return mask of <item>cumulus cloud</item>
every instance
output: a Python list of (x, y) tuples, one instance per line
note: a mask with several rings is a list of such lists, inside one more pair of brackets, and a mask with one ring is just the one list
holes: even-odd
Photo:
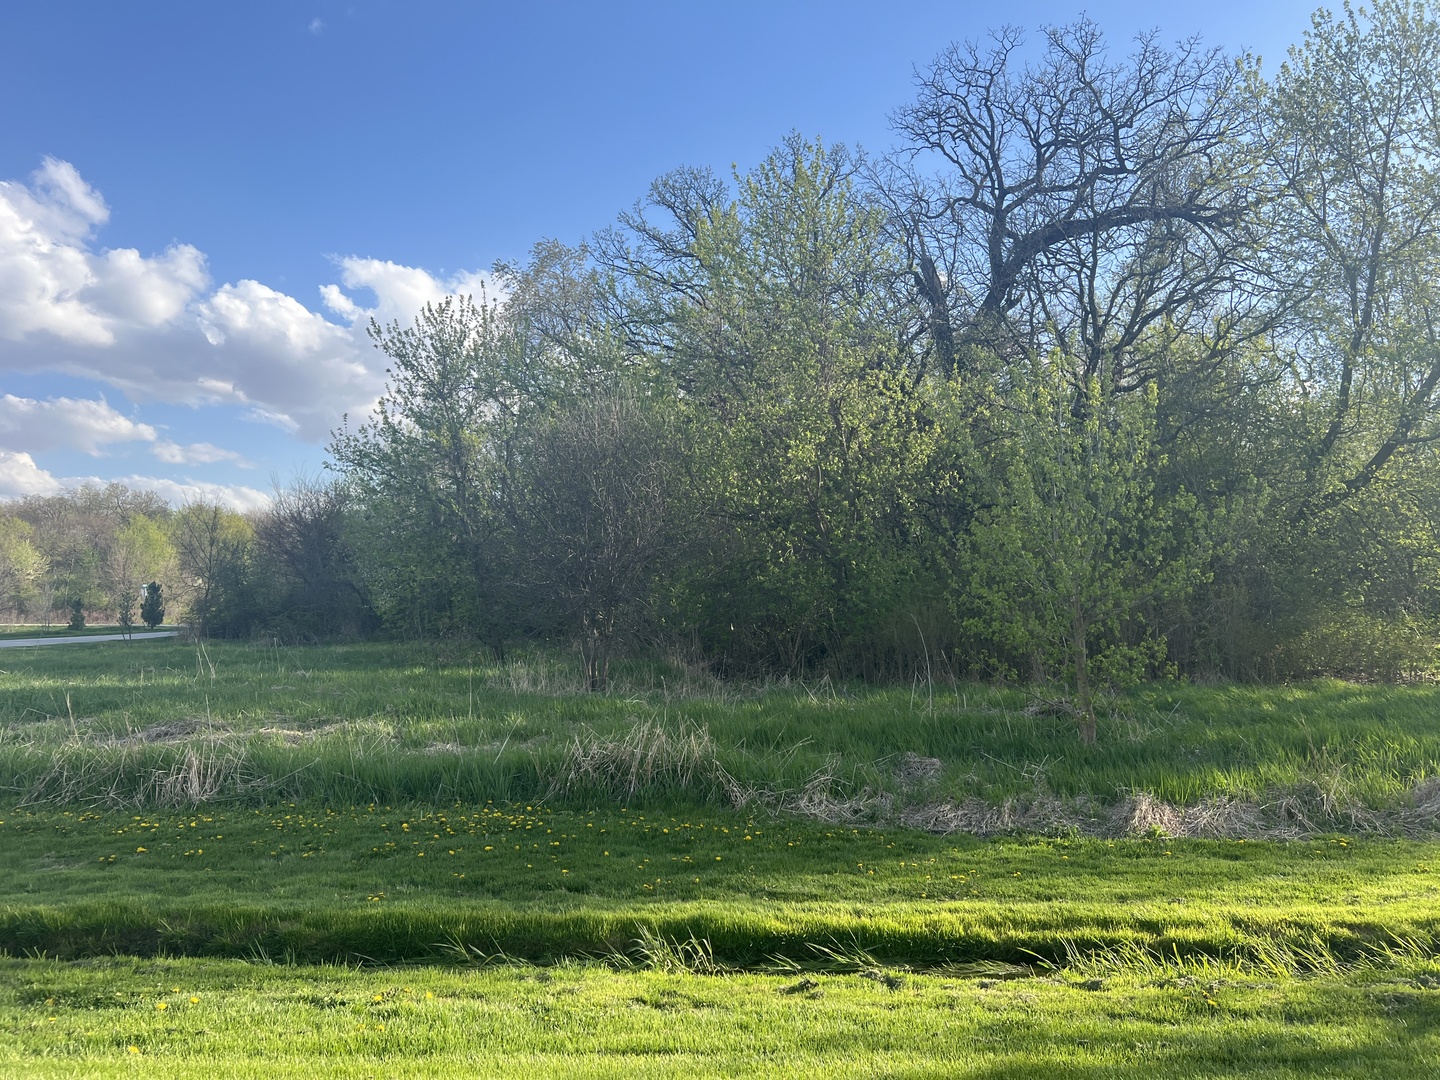
[(113, 346), (122, 330), (160, 327), (177, 318), (192, 295), (208, 283), (203, 256), (193, 247), (179, 244), (148, 260), (132, 248), (92, 252), (89, 241), (95, 229), (108, 219), (109, 211), (102, 197), (83, 180), (71, 164), (47, 157), (28, 185), (0, 181), (0, 338), (18, 342), (33, 334), (45, 334), (77, 346)]
[(168, 441), (161, 441), (151, 448), (155, 457), (168, 464), (181, 465), (210, 464), (220, 462), (230, 462), (242, 468), (252, 468), (252, 464), (242, 454), (203, 442), (183, 445)]
[[(195, 405), (222, 403), (243, 407), (247, 418), (274, 425), (309, 441), (322, 441), (345, 414), (364, 415), (372, 408), (384, 382), (384, 362), (363, 333), (370, 320), (408, 322), (423, 304), (456, 293), (478, 293), (489, 281), (483, 274), (461, 274), (447, 279), (388, 261), (355, 257), (337, 259), (340, 282), (319, 289), (325, 315), (258, 281), (242, 280), (212, 288), (203, 254), (189, 245), (175, 245), (158, 254), (98, 247), (95, 236), (110, 214), (104, 199), (71, 164), (48, 157), (27, 183), (0, 181), (0, 371), (57, 371), (103, 382), (139, 401), (154, 400)], [(375, 299), (368, 307), (345, 291), (366, 289)]]
[(21, 452), (40, 452), (62, 448), (78, 450), (98, 457), (102, 452), (102, 447), (110, 444), (137, 441), (155, 442), (157, 431), (150, 425), (133, 421), (115, 410), (103, 400), (87, 400), (62, 397), (43, 401), (6, 394), (0, 397), (0, 448)]
[(0, 451), (0, 498), (14, 498), (37, 494), (48, 495), (60, 491), (65, 485), (46, 471), (37, 466), (30, 454), (22, 452)]
[(182, 480), (140, 475), (130, 475), (103, 481), (93, 478), (68, 481), (64, 486), (71, 487), (84, 483), (98, 484), (118, 482), (132, 488), (153, 491), (172, 505), (179, 506), (193, 502), (219, 503), (241, 512), (262, 509), (270, 505), (272, 496), (252, 487), (199, 481), (188, 478)]
[(36, 464), (29, 454), (0, 451), (0, 499), (10, 499), (33, 495), (50, 495), (85, 485), (100, 486), (116, 482), (135, 489), (153, 491), (172, 505), (179, 506), (192, 502), (219, 503), (241, 512), (266, 508), (272, 500), (268, 494), (248, 486), (199, 481), (189, 478), (179, 479), (141, 475), (130, 475), (103, 479), (95, 476), (57, 478)]

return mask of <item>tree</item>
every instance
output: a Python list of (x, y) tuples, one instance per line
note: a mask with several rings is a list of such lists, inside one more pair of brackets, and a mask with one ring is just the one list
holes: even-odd
[(144, 586), (144, 598), (141, 605), (140, 612), (141, 619), (150, 630), (154, 630), (163, 622), (165, 614), (165, 607), (163, 587), (159, 582), (153, 581)]
[(256, 543), (260, 557), (271, 572), (268, 592), (273, 613), (269, 624), (275, 632), (310, 640), (365, 637), (376, 629), (378, 618), (361, 584), (349, 524), (352, 513), (352, 498), (344, 483), (334, 480), (326, 483), (302, 475), (285, 488), (277, 488), (269, 506), (255, 517)]
[(796, 669), (848, 651), (864, 652), (914, 593), (918, 559), (908, 525), (932, 442), (904, 329), (908, 314), (890, 288), (897, 259), (884, 234), (884, 213), (857, 188), (861, 161), (842, 146), (827, 147), (793, 135), (750, 172), (735, 177), (735, 191), (700, 170), (678, 170), (653, 184), (649, 201), (597, 240), (597, 258), (619, 276), (627, 311), (623, 328), (630, 348), (647, 351), (676, 393), (693, 448), (694, 506), (705, 522), (710, 565), (691, 568), (689, 596), (706, 645), (735, 659)]
[(253, 528), (243, 516), (214, 503), (195, 502), (185, 505), (170, 522), (170, 535), (178, 555), (181, 576), (189, 590), (188, 615), (197, 637), (209, 637), (218, 630), (224, 633), (241, 633), (247, 631), (250, 612), (245, 609), (246, 593), (253, 540)]
[(1292, 400), (1302, 425), (1304, 494), (1292, 503), (1297, 517), (1306, 518), (1345, 502), (1374, 482), (1395, 459), (1440, 440), (1440, 188), (1440, 28), (1420, 2), (1380, 0), (1369, 10), (1355, 11), (1347, 1), (1342, 18), (1323, 9), (1264, 92), (1276, 235), (1292, 238), (1282, 263), (1307, 297), (1290, 332)]
[(1142, 625), (1145, 604), (1186, 592), (1204, 572), (1205, 544), (1197, 529), (1196, 501), (1182, 490), (1164, 499), (1155, 491), (1154, 392), (1120, 398), (1104, 394), (1096, 379), (1088, 384), (1086, 409), (1074, 411), (1069, 374), (1053, 361), (1038, 365), (1011, 399), (1004, 422), (1012, 427), (997, 460), (996, 502), (975, 515), (962, 556), (970, 578), (962, 603), (975, 606), (970, 625), (985, 639), (1005, 645), (1017, 656), (1029, 655), (1040, 669), (1065, 669), (1073, 686), (1082, 742), (1093, 743), (1097, 733), (1092, 690), (1096, 675), (1121, 681), (1134, 677), (1163, 652), (1163, 639)]
[(117, 614), (120, 625), (127, 630), (133, 625), (136, 603), (141, 584), (147, 580), (172, 579), (176, 571), (176, 552), (164, 529), (145, 514), (136, 512), (114, 535), (105, 554), (102, 571), (102, 583)]
[(466, 296), (426, 305), (410, 327), (371, 325), (370, 337), (391, 361), (388, 384), (371, 419), (352, 432), (348, 426), (333, 434), (329, 449), (336, 466), (359, 497), (362, 524), (353, 534), (370, 571), (369, 592), (391, 617), (415, 619), (417, 630), (437, 606), (451, 629), (480, 630), (499, 652), (503, 642), (505, 597), (499, 589), (496, 530), (502, 519), (498, 503), (516, 434), (537, 404), (528, 387), (523, 337), (506, 322), (498, 306), (481, 298), (478, 303)]
[(6, 516), (0, 518), (0, 604), (6, 605), (22, 621), (35, 602), (49, 569), (48, 559), (32, 544), (33, 528), (26, 522), (17, 518)]
[(645, 401), (629, 389), (599, 390), (592, 398), (548, 419), (529, 436), (512, 494), (513, 562), (519, 585), (532, 598), (539, 621), (553, 620), (579, 637), (588, 690), (606, 689), (610, 656), (616, 639), (640, 625), (657, 578), (684, 558), (679, 498), (682, 479), (680, 446), (674, 423), (656, 402)]
[[(1249, 119), (1239, 73), (1223, 54), (1192, 39), (1166, 50), (1152, 33), (1139, 36), (1129, 58), (1114, 61), (1096, 24), (1085, 19), (1071, 26), (1046, 28), (1041, 56), (1030, 66), (1020, 62), (1024, 34), (1010, 27), (992, 35), (990, 46), (952, 45), (920, 76), (917, 100), (894, 115), (894, 125), (906, 142), (909, 162), (899, 160), (883, 181), (910, 259), (915, 293), (927, 310), (930, 335), (943, 370), (954, 372), (967, 364), (965, 346), (979, 344), (1008, 356), (1058, 349), (1075, 363), (1077, 386), (1098, 377), (1109, 392), (1123, 393), (1150, 380), (1167, 340), (1188, 331), (1208, 336), (1215, 355), (1268, 327), (1245, 255), (1254, 247)], [(916, 173), (914, 167), (937, 156), (944, 166), (933, 180)]]

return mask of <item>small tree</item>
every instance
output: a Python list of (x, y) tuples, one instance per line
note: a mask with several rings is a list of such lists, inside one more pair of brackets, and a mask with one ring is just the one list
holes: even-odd
[(680, 480), (677, 435), (667, 416), (632, 391), (598, 391), (591, 399), (560, 414), (535, 432), (512, 495), (515, 561), (522, 591), (529, 595), (538, 621), (551, 621), (579, 637), (587, 689), (600, 692), (607, 688), (609, 659), (617, 638), (635, 630), (648, 606), (654, 582), (678, 554), (682, 532), (674, 510)]
[(154, 630), (163, 621), (165, 614), (165, 608), (163, 596), (163, 588), (160, 583), (152, 581), (145, 586), (145, 593), (140, 610), (141, 619), (150, 630)]
[[(1127, 682), (1164, 653), (1164, 637), (1142, 624), (1146, 604), (1185, 595), (1201, 576), (1205, 546), (1196, 499), (1182, 491), (1163, 496), (1156, 490), (1152, 472), (1160, 454), (1154, 438), (1155, 390), (1122, 398), (1102, 394), (1097, 379), (1086, 380), (1080, 395), (1057, 364), (1040, 365), (1010, 404), (1009, 459), (1002, 464), (995, 505), (978, 513), (969, 531), (970, 596), (982, 613), (971, 625), (992, 640), (1007, 642), (1016, 653), (1033, 655), (1047, 670), (1064, 670), (1074, 690), (1080, 737), (1087, 745), (1097, 738), (1091, 678)], [(1132, 641), (1122, 630), (1129, 622)]]
[(71, 602), (71, 612), (69, 622), (69, 629), (74, 630), (80, 630), (84, 629), (86, 625), (83, 602), (82, 598), (76, 597)]
[(135, 607), (135, 596), (132, 589), (122, 589), (117, 598), (117, 618), (122, 633), (128, 638), (134, 625)]

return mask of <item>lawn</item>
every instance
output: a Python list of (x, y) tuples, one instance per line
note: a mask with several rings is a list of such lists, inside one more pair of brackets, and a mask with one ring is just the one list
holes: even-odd
[(564, 657), (530, 657), (500, 665), (457, 646), (371, 645), (310, 649), (147, 642), (0, 655), (0, 1073), (11, 1075), (477, 1075), (1314, 1075), (1433, 1075), (1440, 1007), (1440, 833), (1435, 832), (1440, 692), (1430, 687), (1144, 687), (1109, 703), (1096, 747), (1081, 747), (1069, 721), (1010, 688), (918, 684), (906, 690), (795, 684), (725, 685), (678, 664), (633, 665), (608, 695), (584, 695)]
[(493, 953), (539, 963), (623, 953), (647, 933), (671, 941), (704, 940), (718, 965), (761, 968), (774, 961), (822, 968), (854, 956), (913, 969), (979, 962), (1064, 964), (1070, 954), (1138, 948), (1161, 954), (1307, 966), (1306, 953), (1355, 962), (1399, 946), (1425, 955), (1440, 936), (1440, 843), (1333, 837), (1304, 842), (936, 836), (908, 829), (849, 828), (699, 808), (692, 814), (489, 805), (442, 808), (281, 806), (262, 809), (19, 811), (0, 823), (0, 945), (14, 953), (72, 957), (124, 952), (396, 963)]
[(1065, 972), (1011, 979), (887, 973), (694, 975), (686, 972), (616, 971), (592, 964), (537, 968), (507, 964), (477, 969), (313, 967), (206, 960), (134, 960), (115, 957), (80, 963), (0, 959), (0, 1073), (30, 1077), (472, 1077), (1157, 1077), (1430, 1077), (1440, 1052), (1440, 967), (1430, 964), (1297, 979), (1194, 967), (1125, 972)]

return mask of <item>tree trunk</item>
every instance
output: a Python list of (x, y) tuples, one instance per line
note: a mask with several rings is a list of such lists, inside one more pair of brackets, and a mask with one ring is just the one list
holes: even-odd
[(1095, 743), (1097, 736), (1097, 726), (1088, 678), (1088, 655), (1086, 639), (1088, 625), (1077, 603), (1072, 609), (1072, 656), (1074, 671), (1080, 736), (1082, 743), (1090, 745)]

